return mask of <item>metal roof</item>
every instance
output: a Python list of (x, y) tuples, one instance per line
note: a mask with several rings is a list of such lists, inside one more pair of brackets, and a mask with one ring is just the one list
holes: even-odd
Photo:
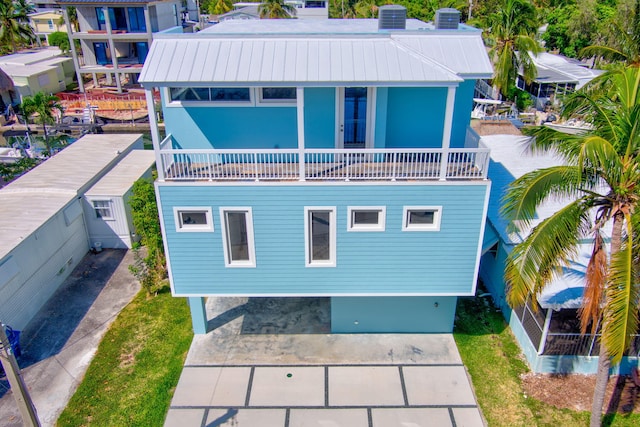
[(605, 72), (602, 70), (592, 69), (579, 63), (575, 60), (559, 55), (543, 52), (532, 58), (537, 70), (537, 76), (535, 81), (541, 83), (576, 83), (576, 89), (578, 89), (591, 80)]
[(346, 36), (342, 35), (333, 37), (281, 36), (189, 37), (155, 38), (139, 79), (142, 84), (165, 86), (208, 84), (231, 86), (240, 84), (245, 85), (314, 85), (359, 84), (368, 86), (398, 84), (405, 85), (429, 83), (451, 85), (463, 81), (454, 72), (389, 37)]
[(0, 259), (4, 258), (14, 248), (51, 218), (61, 209), (84, 192), (100, 176), (122, 158), (142, 136), (138, 134), (116, 135), (86, 135), (51, 158), (0, 190)]
[(423, 35), (394, 33), (391, 38), (407, 45), (429, 58), (447, 67), (461, 75), (477, 78), (490, 78), (493, 74), (493, 68), (485, 47), (479, 32), (474, 32), (451, 34), (440, 34), (436, 31)]
[(162, 0), (56, 0), (56, 3), (61, 4), (72, 5), (79, 4), (77, 5), (88, 4), (94, 5), (105, 4), (145, 4), (160, 1)]
[(155, 162), (155, 153), (151, 150), (133, 150), (110, 171), (88, 190), (84, 194), (87, 196), (124, 196), (132, 187), (134, 182), (143, 176), (152, 166)]

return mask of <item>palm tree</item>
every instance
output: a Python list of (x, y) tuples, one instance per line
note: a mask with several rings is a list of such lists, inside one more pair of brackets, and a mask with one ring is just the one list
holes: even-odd
[(258, 8), (259, 15), (261, 19), (277, 19), (290, 18), (296, 14), (296, 10), (294, 6), (291, 5), (284, 2), (284, 0), (264, 0)]
[(640, 67), (640, 0), (636, 0), (634, 14), (631, 20), (631, 27), (628, 29), (623, 27), (619, 21), (612, 21), (611, 24), (614, 30), (611, 34), (610, 39), (610, 45), (590, 45), (580, 51), (580, 57), (601, 57), (606, 60), (612, 62), (619, 61), (631, 66)]
[(32, 42), (35, 38), (33, 30), (28, 24), (28, 18), (23, 9), (21, 12), (11, 0), (0, 0), (0, 43), (6, 46), (11, 46), (11, 52), (15, 52), (19, 44)]
[[(76, 7), (72, 6), (68, 6), (67, 9), (67, 14), (69, 21), (70, 25), (73, 27), (73, 31), (75, 32), (79, 32), (79, 24)], [(66, 24), (65, 20), (63, 15), (58, 21), (58, 25), (61, 26), (66, 25)], [(67, 29), (67, 32), (69, 32), (69, 29)]]
[(233, 7), (231, 0), (214, 0), (214, 2), (210, 3), (208, 11), (212, 14), (217, 15), (221, 15), (231, 11)]
[(536, 54), (540, 52), (541, 48), (535, 38), (537, 30), (536, 12), (535, 8), (531, 3), (524, 0), (503, 0), (497, 11), (489, 15), (485, 24), (487, 29), (487, 44), (491, 46), (490, 55), (494, 64), (495, 72), (493, 79), (493, 85), (505, 95), (509, 87), (515, 84), (515, 80), (519, 70), (522, 69), (525, 80), (529, 82), (536, 77), (536, 69), (531, 57), (530, 53)]
[(62, 115), (64, 111), (62, 105), (58, 102), (59, 98), (53, 95), (48, 95), (43, 92), (39, 92), (30, 97), (24, 97), (21, 108), (26, 121), (35, 114), (39, 115), (37, 121), (43, 126), (43, 130), (46, 148), (49, 155), (53, 154), (53, 148), (49, 140), (46, 124), (54, 122), (53, 110), (58, 110)]
[(28, 15), (35, 12), (36, 10), (34, 5), (30, 3), (26, 0), (14, 0), (13, 2), (17, 13), (18, 14), (24, 17), (22, 22), (28, 23), (29, 21)]
[[(567, 266), (576, 254), (578, 245), (586, 240), (594, 244), (586, 275), (583, 302), (579, 312), (583, 334), (589, 329), (594, 334), (599, 324), (601, 334), (598, 370), (591, 415), (591, 426), (599, 426), (611, 364), (618, 364), (631, 345), (631, 335), (638, 331), (638, 303), (640, 296), (640, 167), (640, 67), (609, 71), (567, 98), (563, 112), (564, 116), (579, 115), (588, 119), (594, 126), (594, 130), (582, 135), (568, 135), (543, 127), (534, 128), (529, 134), (533, 136), (530, 149), (538, 151), (556, 151), (567, 164), (530, 172), (515, 180), (510, 186), (504, 199), (503, 214), (510, 220), (522, 220), (525, 227), (529, 227), (538, 207), (547, 200), (560, 197), (572, 200), (569, 204), (534, 227), (523, 242), (515, 246), (508, 258), (505, 270), (505, 280), (507, 284), (507, 299), (511, 307), (521, 306), (529, 293), (538, 296), (563, 266)], [(608, 253), (604, 230), (612, 230)]]

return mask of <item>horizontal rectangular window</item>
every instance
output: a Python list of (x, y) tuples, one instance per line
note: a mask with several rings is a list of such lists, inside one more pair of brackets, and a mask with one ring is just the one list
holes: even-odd
[(211, 208), (203, 207), (174, 207), (174, 214), (176, 227), (176, 231), (181, 232), (193, 232), (214, 231)]
[(403, 216), (403, 231), (439, 231), (440, 227), (442, 207), (440, 206), (412, 206), (408, 207), (404, 207)]
[(251, 88), (211, 88), (189, 87), (184, 88), (169, 88), (170, 97), (171, 101), (183, 101), (206, 102), (238, 102), (247, 103), (251, 102)]
[(335, 207), (305, 207), (305, 241), (306, 247), (305, 254), (306, 266), (311, 267), (336, 267), (336, 232)]
[(113, 219), (113, 215), (111, 205), (111, 200), (94, 200), (92, 203), (97, 218), (106, 219)]
[(348, 207), (348, 231), (385, 231), (385, 219), (386, 207)]
[(225, 265), (228, 267), (256, 267), (252, 217), (251, 208), (220, 208), (220, 215), (222, 220), (223, 234), (223, 246), (225, 257)]
[(296, 87), (284, 87), (282, 88), (260, 88), (260, 101), (266, 103), (295, 103), (296, 97)]

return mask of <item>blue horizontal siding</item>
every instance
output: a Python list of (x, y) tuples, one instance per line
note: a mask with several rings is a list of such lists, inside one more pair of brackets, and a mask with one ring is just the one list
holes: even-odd
[[(158, 189), (162, 202), (162, 211), (168, 246), (175, 292), (179, 294), (206, 295), (211, 294), (320, 294), (435, 293), (468, 294), (473, 290), (475, 265), (487, 183), (482, 185), (400, 185), (396, 186), (328, 185), (324, 186), (290, 185), (227, 186), (221, 185), (159, 185)], [(305, 268), (304, 206), (337, 206), (337, 266), (328, 268)], [(221, 207), (252, 207), (255, 239), (256, 268), (225, 268), (219, 211)], [(444, 206), (440, 232), (401, 232), (403, 205)], [(212, 208), (215, 232), (191, 233), (176, 233), (173, 212), (173, 206), (206, 206)], [(347, 232), (347, 206), (386, 206), (386, 232)]]

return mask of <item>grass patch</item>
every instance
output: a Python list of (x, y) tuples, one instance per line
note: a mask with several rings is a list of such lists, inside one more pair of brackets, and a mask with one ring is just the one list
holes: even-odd
[[(454, 333), (454, 337), (463, 361), (471, 377), (479, 405), (487, 421), (489, 426), (561, 426), (565, 427), (589, 425), (589, 413), (556, 408), (525, 395), (520, 378), (521, 374), (529, 371), (518, 345), (502, 315), (489, 302), (487, 298), (459, 298)], [(640, 415), (634, 414), (630, 416), (617, 415), (604, 417), (603, 426), (640, 426)]]
[(153, 426), (162, 425), (178, 380), (193, 336), (188, 305), (184, 298), (173, 298), (167, 288), (153, 297), (148, 297), (145, 291), (141, 291), (128, 306), (124, 308), (110, 328), (100, 344), (96, 354), (82, 382), (58, 421), (58, 426), (81, 426), (90, 425), (113, 426)]

